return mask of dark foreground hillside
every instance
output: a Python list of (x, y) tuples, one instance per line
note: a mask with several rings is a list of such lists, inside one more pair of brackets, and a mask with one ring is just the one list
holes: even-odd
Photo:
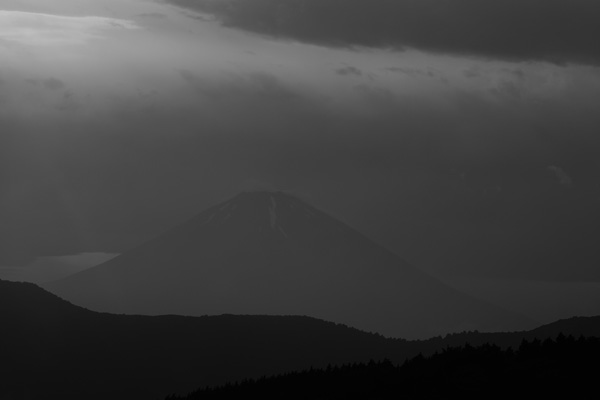
[(213, 400), (241, 398), (280, 399), (456, 399), (559, 398), (598, 399), (597, 378), (600, 371), (600, 338), (575, 338), (561, 335), (555, 340), (523, 342), (516, 350), (504, 350), (494, 345), (485, 345), (478, 347), (466, 346), (446, 349), (427, 358), (418, 356), (397, 367), (390, 360), (310, 370), (244, 382), (217, 388), (199, 390), (185, 397), (170, 397), (166, 400)]
[(221, 384), (229, 381), (315, 367), (389, 357), (400, 359), (405, 352), (406, 341), (388, 339), (344, 326), (306, 317), (241, 316), (189, 317), (168, 316), (154, 317), (115, 315), (92, 312), (68, 303), (32, 284), (0, 282), (0, 399), (36, 400), (41, 399), (79, 400), (158, 399), (175, 392), (186, 393), (200, 386)]
[(220, 385), (231, 382), (307, 369), (387, 359), (397, 364), (422, 353), (426, 355), (450, 346), (494, 342), (503, 347), (518, 346), (523, 339), (554, 337), (560, 332), (576, 335), (600, 336), (600, 318), (575, 318), (545, 326), (529, 332), (507, 333), (463, 333), (421, 341), (393, 339), (308, 317), (247, 316), (181, 317), (176, 316), (148, 317), (96, 313), (73, 305), (32, 284), (0, 281), (0, 400), (79, 400), (162, 399), (171, 394), (186, 394), (200, 387)]

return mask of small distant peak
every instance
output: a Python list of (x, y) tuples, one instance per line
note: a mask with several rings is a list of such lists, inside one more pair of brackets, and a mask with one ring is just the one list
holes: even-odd
[(284, 197), (290, 198), (302, 201), (309, 203), (308, 196), (305, 194), (293, 191), (285, 190), (276, 187), (273, 183), (250, 179), (245, 181), (241, 186), (240, 195), (247, 194), (254, 194), (267, 196)]
[(244, 182), (241, 186), (241, 192), (244, 193), (269, 192), (276, 192), (279, 190), (271, 183), (258, 180), (250, 179)]
[(306, 202), (305, 200), (293, 193), (281, 190), (257, 190), (253, 191), (244, 191), (238, 194), (235, 198), (260, 198), (266, 201), (270, 206), (275, 201), (280, 200), (278, 201), (295, 200), (301, 202)]
[(273, 196), (278, 196), (283, 195), (286, 193), (285, 192), (277, 190), (270, 191), (266, 190), (256, 190), (254, 191), (243, 191), (238, 194), (241, 195), (252, 195)]
[(241, 204), (249, 202), (258, 205), (265, 205), (272, 208), (274, 203), (281, 207), (294, 209), (294, 207), (313, 208), (310, 196), (301, 192), (284, 190), (271, 187), (264, 188), (259, 185), (252, 186), (249, 186), (245, 189), (226, 202), (228, 203), (232, 202)]

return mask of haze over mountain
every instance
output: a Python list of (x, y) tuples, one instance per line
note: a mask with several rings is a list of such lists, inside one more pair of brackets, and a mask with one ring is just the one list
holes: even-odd
[[(0, 400), (139, 400), (259, 375), (387, 357), (394, 362), (454, 345), (493, 342), (509, 347), (543, 331), (521, 331), (544, 323), (544, 334), (562, 329), (598, 334), (600, 307), (600, 156), (600, 47), (599, 0), (0, 0)], [(44, 285), (53, 295), (35, 286), (4, 284), (3, 279)], [(249, 185), (263, 184), (261, 191), (238, 193)]]
[(207, 210), (187, 222), (152, 240), (103, 264), (45, 286), (52, 292), (78, 305), (95, 310), (117, 313), (156, 315), (165, 314), (194, 315), (245, 314), (288, 315), (305, 315), (346, 324), (364, 330), (381, 333), (387, 336), (409, 338), (428, 337), (451, 332), (473, 329), (494, 331), (523, 329), (531, 326), (528, 320), (467, 296), (445, 285), (405, 262), (395, 254), (380, 246), (346, 225), (293, 196), (280, 192), (246, 192)]

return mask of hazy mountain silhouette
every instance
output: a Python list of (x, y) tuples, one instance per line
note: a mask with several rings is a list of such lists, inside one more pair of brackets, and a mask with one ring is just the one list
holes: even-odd
[(183, 317), (171, 316), (158, 317), (115, 315), (93, 312), (71, 304), (32, 284), (0, 281), (0, 399), (87, 399), (160, 399), (172, 393), (184, 394), (201, 387), (300, 370), (389, 358), (395, 364), (421, 353), (427, 355), (448, 347), (468, 343), (497, 343), (503, 347), (510, 345), (518, 347), (523, 339), (555, 337), (559, 331), (578, 336), (582, 333), (600, 336), (600, 317), (573, 319), (559, 322), (528, 332), (495, 334), (465, 333), (422, 341), (387, 339), (379, 335), (366, 333), (344, 326), (306, 317), (240, 316)]
[(296, 198), (281, 192), (252, 192), (241, 194), (200, 214), (186, 223), (106, 263), (46, 286), (50, 290), (74, 303), (94, 310), (118, 313), (155, 315), (168, 314), (190, 315), (247, 314), (286, 315), (305, 315), (346, 324), (360, 329), (397, 337), (415, 338), (471, 329), (488, 330), (512, 330), (530, 327), (530, 321), (458, 292), (408, 264), (394, 254), (337, 220)]

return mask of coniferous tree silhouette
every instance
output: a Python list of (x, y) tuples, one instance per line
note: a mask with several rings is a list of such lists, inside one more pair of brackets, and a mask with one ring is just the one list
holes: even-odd
[(479, 346), (466, 345), (457, 347), (448, 347), (426, 358), (421, 354), (397, 366), (387, 359), (379, 362), (357, 363), (303, 371), (197, 391), (185, 397), (172, 397), (168, 400), (227, 399), (231, 398), (294, 399), (318, 398), (323, 399), (455, 399), (492, 399), (554, 397), (558, 395), (567, 398), (590, 399), (595, 398), (595, 383), (600, 367), (596, 361), (600, 355), (600, 339), (568, 336), (560, 334), (556, 339), (522, 341), (517, 349), (504, 349), (494, 344), (486, 344)]

